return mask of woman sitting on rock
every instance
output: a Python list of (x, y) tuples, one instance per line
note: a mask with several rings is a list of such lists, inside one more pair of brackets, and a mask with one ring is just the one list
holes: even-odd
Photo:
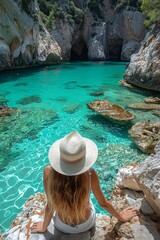
[(96, 144), (94, 142), (87, 138), (82, 137), (78, 132), (74, 131), (65, 137), (54, 142), (49, 151), (49, 158), (51, 165), (44, 168), (44, 186), (48, 202), (46, 207), (44, 221), (40, 222), (34, 223), (31, 229), (32, 233), (37, 232), (41, 233), (45, 232), (52, 218), (53, 218), (55, 227), (64, 233), (69, 234), (81, 233), (91, 229), (95, 224), (96, 214), (94, 206), (90, 199), (90, 191), (92, 190), (101, 207), (102, 207), (119, 220), (123, 222), (129, 221), (134, 216), (138, 215), (138, 211), (132, 208), (128, 208), (120, 212), (116, 211), (112, 205), (105, 198), (100, 187), (98, 176), (95, 170), (90, 167), (96, 162), (98, 151)]

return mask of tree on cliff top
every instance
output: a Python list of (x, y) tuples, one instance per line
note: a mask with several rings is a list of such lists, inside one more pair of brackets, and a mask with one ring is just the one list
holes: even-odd
[(145, 15), (146, 16), (145, 25), (149, 27), (150, 26), (153, 24), (160, 24), (160, 0), (143, 0), (142, 3), (141, 7), (142, 11)]

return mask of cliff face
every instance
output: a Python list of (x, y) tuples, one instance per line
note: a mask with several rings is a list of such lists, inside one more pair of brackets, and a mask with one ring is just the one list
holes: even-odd
[(129, 60), (131, 55), (139, 49), (140, 43), (144, 36), (145, 32), (143, 21), (143, 15), (135, 9), (132, 11), (122, 10), (117, 12), (108, 0), (101, 1), (97, 6), (93, 5), (92, 1), (77, 0), (73, 1), (68, 0), (62, 1), (60, 0), (54, 1), (36, 0), (32, 1), (20, 0), (0, 0), (0, 69), (4, 69), (32, 65), (53, 63), (62, 60), (105, 60), (109, 58), (119, 60)]
[(125, 80), (129, 83), (148, 89), (158, 91), (160, 91), (160, 34), (159, 30), (153, 31), (148, 33), (145, 38), (139, 51), (137, 54), (132, 55), (130, 63), (126, 71), (125, 76)]
[(56, 59), (60, 59), (60, 49), (57, 43), (52, 39), (50, 35), (44, 27), (43, 32), (44, 30), (44, 34), (43, 39), (41, 35), (40, 36), (38, 18), (37, 20), (32, 17), (40, 10), (36, 2), (37, 1), (30, 3), (30, 11), (31, 15), (29, 15), (24, 11), (22, 10), (20, 1), (16, 3), (15, 1), (9, 0), (1, 0), (0, 3), (0, 68), (2, 69), (12, 67), (16, 67), (32, 65), (44, 63), (48, 63), (53, 56), (53, 54)]

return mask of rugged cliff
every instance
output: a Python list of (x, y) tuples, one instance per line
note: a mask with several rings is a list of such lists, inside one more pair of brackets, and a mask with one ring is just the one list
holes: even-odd
[(124, 60), (128, 61), (131, 55), (139, 49), (140, 43), (144, 37), (145, 31), (143, 23), (144, 18), (141, 12), (135, 7), (122, 7), (116, 8), (115, 1), (103, 0), (95, 1), (73, 0), (58, 1), (40, 0), (0, 0), (0, 69), (4, 69), (34, 65), (53, 63), (62, 60), (104, 60), (109, 59)]
[(156, 28), (149, 32), (146, 36), (138, 53), (132, 55), (130, 63), (127, 68), (126, 71), (125, 76), (125, 80), (129, 83), (131, 83), (140, 87), (152, 90), (159, 91), (160, 91), (160, 33), (158, 28)]

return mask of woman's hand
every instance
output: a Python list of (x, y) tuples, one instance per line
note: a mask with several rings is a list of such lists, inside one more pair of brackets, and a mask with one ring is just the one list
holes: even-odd
[(138, 210), (134, 208), (130, 207), (128, 208), (127, 208), (120, 212), (121, 219), (120, 220), (124, 222), (127, 222), (128, 221), (135, 216), (138, 216), (140, 214)]
[(46, 232), (47, 229), (44, 229), (43, 224), (43, 222), (35, 222), (31, 228), (31, 233), (42, 233)]

